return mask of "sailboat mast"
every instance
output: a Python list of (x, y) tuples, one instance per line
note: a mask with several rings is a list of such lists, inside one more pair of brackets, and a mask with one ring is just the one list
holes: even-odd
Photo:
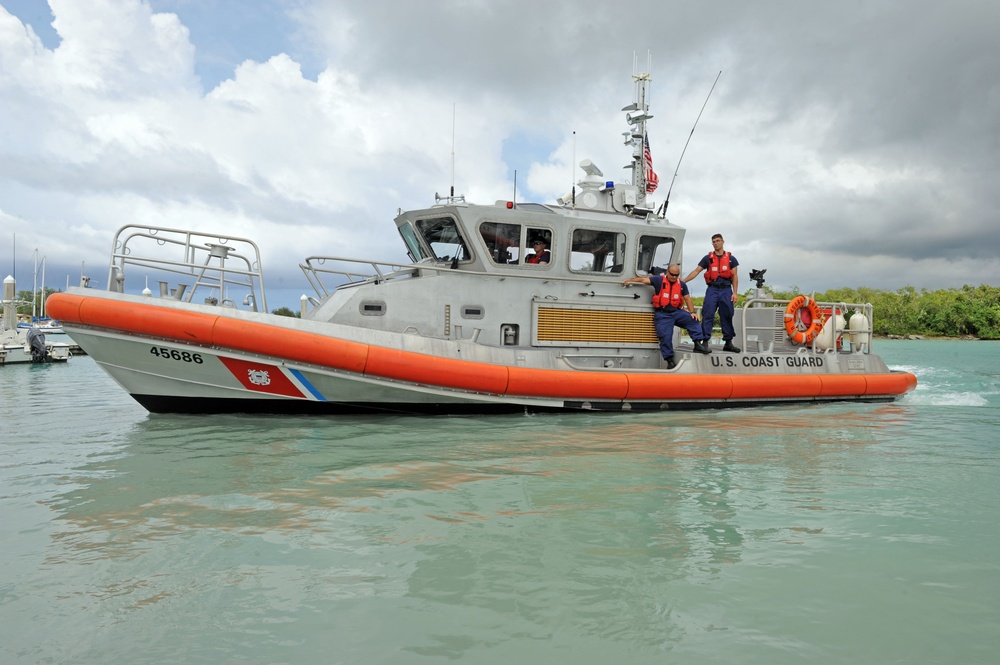
[(45, 283), (45, 274), (46, 258), (44, 255), (41, 260), (42, 271), (41, 286), (40, 318), (45, 320), (45, 300), (46, 296)]

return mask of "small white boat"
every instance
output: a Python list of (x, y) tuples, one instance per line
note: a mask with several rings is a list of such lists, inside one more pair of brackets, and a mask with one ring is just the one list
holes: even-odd
[[(895, 400), (916, 386), (914, 374), (890, 370), (873, 351), (871, 304), (768, 299), (761, 288), (736, 313), (734, 322), (741, 355), (718, 348), (707, 356), (675, 332), (675, 363), (665, 364), (659, 353), (649, 289), (622, 290), (623, 280), (681, 260), (685, 231), (647, 201), (647, 166), (644, 153), (647, 74), (637, 74), (634, 103), (625, 108), (632, 181), (614, 182), (588, 159), (581, 163), (584, 174), (571, 193), (554, 203), (497, 202), (478, 206), (459, 196), (438, 197), (435, 206), (399, 213), (394, 222), (412, 260), (406, 264), (331, 256), (309, 256), (300, 266), (316, 293), (298, 319), (268, 314), (259, 249), (250, 239), (178, 229), (131, 225), (121, 227), (114, 241), (106, 292), (80, 287), (49, 296), (48, 309), (90, 356), (142, 405), (152, 412), (343, 413), (462, 413), (595, 410), (624, 412), (846, 401), (882, 402)], [(156, 295), (136, 281), (152, 275), (161, 282)], [(547, 251), (547, 262), (531, 260), (534, 241)]]
[(3, 317), (0, 321), (0, 365), (31, 364), (67, 361), (71, 355), (71, 343), (54, 341), (46, 338), (43, 327), (22, 327), (16, 323), (16, 313), (17, 301), (15, 300), (16, 284), (13, 276), (8, 276), (3, 282)]
[(72, 355), (85, 355), (82, 349), (69, 335), (62, 327), (59, 322), (53, 319), (42, 319), (34, 322), (22, 321), (18, 322), (17, 330), (26, 332), (33, 329), (38, 331), (45, 335), (45, 341), (58, 345), (66, 345)]
[(32, 364), (67, 361), (72, 355), (72, 345), (68, 343), (54, 342), (46, 339), (44, 334), (35, 329), (25, 330), (15, 330), (0, 332), (0, 366), (16, 364)]

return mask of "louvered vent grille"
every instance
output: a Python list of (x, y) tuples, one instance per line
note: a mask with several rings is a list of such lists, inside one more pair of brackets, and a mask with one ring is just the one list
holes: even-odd
[(537, 341), (542, 342), (581, 343), (603, 343), (615, 345), (658, 343), (653, 325), (652, 312), (624, 311), (546, 307), (540, 307), (537, 311)]

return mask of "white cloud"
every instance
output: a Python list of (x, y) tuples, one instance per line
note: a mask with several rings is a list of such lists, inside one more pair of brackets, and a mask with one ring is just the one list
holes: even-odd
[(994, 70), (1000, 51), (994, 37), (1000, 10), (983, 3), (894, 2), (832, 7), (775, 2), (727, 3), (724, 9), (637, 0), (625, 16), (594, 0), (570, 2), (300, 2), (290, 10), (299, 51), (320, 62), (318, 77), (305, 77), (302, 62), (285, 53), (235, 60), (226, 79), (204, 91), (198, 70), (200, 51), (183, 16), (154, 12), (143, 0), (50, 1), (60, 42), (48, 48), (19, 20), (0, 8), (0, 220), (21, 248), (41, 248), (51, 266), (104, 265), (114, 228), (130, 222), (218, 229), (255, 238), (265, 250), (265, 264), (285, 285), (298, 281), (296, 264), (307, 254), (325, 253), (400, 260), (403, 252), (391, 222), (397, 208), (426, 206), (452, 185), (453, 115), (456, 190), (477, 203), (510, 197), (516, 169), (519, 198), (551, 201), (568, 191), (575, 161), (590, 157), (611, 179), (624, 179), (621, 107), (631, 100), (631, 52), (654, 48), (651, 145), (665, 196), (685, 142), (717, 71), (724, 70), (680, 167), (668, 210), (671, 221), (689, 229), (685, 263), (692, 266), (718, 230), (746, 267), (768, 268), (768, 283), (810, 289), (851, 286), (935, 288), (1000, 281), (1000, 232), (993, 192), (1000, 170), (1000, 79)]

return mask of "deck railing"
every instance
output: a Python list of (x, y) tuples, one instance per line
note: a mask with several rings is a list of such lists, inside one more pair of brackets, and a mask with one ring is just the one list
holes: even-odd
[(130, 224), (120, 228), (114, 238), (107, 284), (108, 291), (125, 293), (127, 274), (133, 291), (137, 288), (133, 276), (137, 274), (146, 279), (143, 293), (150, 292), (149, 282), (159, 283), (159, 296), (192, 303), (197, 295), (203, 297), (203, 303), (237, 308), (238, 302), (254, 311), (267, 311), (259, 248), (253, 241), (242, 237), (205, 234), (174, 228)]
[[(827, 318), (832, 318), (833, 348), (837, 348), (835, 340), (846, 334), (852, 342), (852, 350), (870, 353), (873, 334), (873, 306), (869, 303), (854, 303), (826, 301), (814, 301)], [(792, 300), (754, 297), (746, 300), (742, 306), (742, 319), (741, 334), (742, 348), (746, 348), (752, 333), (768, 332), (773, 340), (787, 339), (787, 333), (784, 326), (784, 319), (778, 320), (776, 316), (773, 324), (749, 324), (748, 311), (762, 307), (772, 308), (772, 311), (786, 311)], [(864, 314), (867, 323), (859, 327), (856, 322), (854, 330), (849, 327), (847, 314), (852, 312)], [(823, 335), (823, 331), (804, 347), (816, 352), (823, 352), (817, 346), (817, 342)], [(837, 313), (845, 317), (845, 326), (839, 326), (836, 317)]]

